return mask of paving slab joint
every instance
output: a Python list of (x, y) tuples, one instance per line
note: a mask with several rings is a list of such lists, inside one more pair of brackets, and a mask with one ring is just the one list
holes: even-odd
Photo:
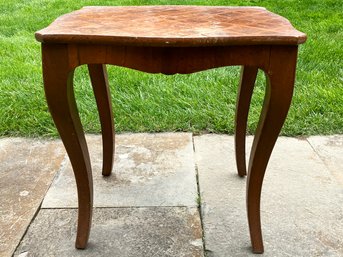
[(307, 142), (312, 149), (313, 151), (316, 155), (323, 163), (325, 166), (326, 167), (330, 170), (326, 161), (324, 157), (321, 155), (313, 144), (312, 145), (309, 139), (308, 141), (309, 137), (305, 137), (306, 142)]
[[(12, 256), (14, 256), (14, 253), (19, 249), (17, 248), (21, 245), (20, 244), (26, 235), (31, 225), (36, 218), (41, 208), (42, 203), (44, 198), (43, 197), (38, 207), (35, 211), (31, 219), (29, 224), (26, 228), (14, 250), (12, 253)], [(17, 257), (24, 257), (28, 255), (23, 253), (24, 255), (21, 254), (21, 255)]]
[[(202, 235), (202, 245), (203, 249), (204, 257), (208, 257), (207, 252), (205, 242), (204, 225), (203, 222), (203, 217), (201, 209), (202, 205), (201, 207), (202, 202), (201, 199), (199, 175), (197, 162), (195, 158), (194, 163), (196, 177), (197, 189), (197, 206), (199, 214), (200, 220), (201, 229)], [(192, 139), (193, 149), (194, 155), (196, 150), (195, 148), (194, 135), (192, 135)]]
[(308, 139), (310, 138), (308, 137), (303, 137), (305, 138), (301, 137), (297, 139), (303, 139), (309, 144), (312, 149), (321, 160), (324, 161), (324, 160), (321, 156), (317, 151), (316, 149), (311, 143)]

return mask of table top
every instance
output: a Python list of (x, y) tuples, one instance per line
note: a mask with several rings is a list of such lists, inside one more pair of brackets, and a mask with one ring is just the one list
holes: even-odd
[(268, 11), (264, 8), (258, 7), (220, 7), (198, 6), (131, 6), (109, 7), (89, 6), (57, 18), (51, 25), (35, 33), (37, 41), (47, 43), (82, 43), (103, 44), (168, 47), (201, 46), (240, 45), (297, 45), (306, 41), (306, 35), (296, 30), (287, 19)]

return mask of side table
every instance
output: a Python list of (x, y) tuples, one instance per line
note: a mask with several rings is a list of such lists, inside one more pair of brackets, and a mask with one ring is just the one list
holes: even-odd
[(85, 7), (80, 10), (61, 16), (46, 28), (35, 33), (36, 39), (42, 43), (44, 88), (49, 109), (71, 161), (77, 184), (79, 206), (76, 248), (83, 248), (87, 246), (90, 231), (93, 202), (93, 187), (89, 154), (73, 93), (73, 72), (79, 66), (87, 63), (100, 117), (103, 143), (103, 176), (111, 175), (114, 150), (114, 129), (110, 97), (105, 64), (117, 65), (151, 73), (173, 74), (177, 73), (186, 74), (224, 66), (238, 65), (242, 66), (238, 97), (237, 97), (235, 145), (238, 173), (241, 177), (246, 175), (245, 150), (245, 138), (249, 106), (258, 69), (264, 70), (267, 80), (265, 99), (250, 155), (247, 184), (247, 211), (253, 253), (263, 253), (263, 245), (260, 218), (260, 201), (263, 178), (271, 153), (287, 114), (291, 102), (295, 77), (298, 45), (305, 42), (306, 35), (298, 31), (284, 18), (259, 7), (219, 7), (197, 6), (135, 6), (131, 7)]

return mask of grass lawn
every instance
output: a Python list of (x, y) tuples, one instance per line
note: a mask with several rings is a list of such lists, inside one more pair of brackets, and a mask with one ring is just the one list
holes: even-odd
[[(80, 1), (68, 0), (0, 0), (0, 136), (57, 136), (56, 131), (46, 105), (42, 84), (40, 44), (34, 40), (34, 32), (46, 26), (62, 14), (89, 5), (147, 5), (170, 4), (244, 6), (262, 6), (289, 19), (296, 28), (308, 34), (308, 41), (300, 47), (296, 84), (292, 106), (281, 134), (291, 136), (302, 135), (343, 133), (343, 0), (290, 0), (280, 1), (270, 0), (260, 1), (256, 0), (226, 1), (222, 0), (144, 1), (120, 0), (116, 1), (84, 0)], [(234, 128), (234, 115), (239, 71), (239, 67), (226, 67), (188, 75), (153, 75), (114, 66), (108, 67), (115, 118), (116, 130), (120, 132), (129, 131), (136, 132), (151, 131), (191, 131), (196, 133), (204, 131), (233, 134)], [(100, 132), (95, 102), (85, 66), (76, 70), (75, 89), (82, 121), (87, 132)], [(259, 74), (252, 102), (248, 132), (253, 134), (256, 127), (264, 94), (264, 75)]]

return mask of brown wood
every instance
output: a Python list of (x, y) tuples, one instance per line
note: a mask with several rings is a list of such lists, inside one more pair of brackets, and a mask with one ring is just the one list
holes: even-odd
[(108, 82), (108, 78), (106, 68), (106, 66), (102, 64), (89, 64), (88, 67), (93, 89), (95, 95), (101, 126), (102, 135), (103, 153), (103, 165), (102, 174), (105, 176), (110, 176), (113, 166), (115, 139), (111, 99)]
[(73, 78), (74, 68), (69, 61), (70, 56), (66, 45), (51, 45), (47, 46), (43, 45), (42, 49), (43, 55), (43, 73), (45, 93), (49, 109), (62, 140), (70, 159), (76, 180), (78, 196), (78, 222), (77, 237), (75, 245), (77, 249), (86, 247), (90, 231), (93, 202), (93, 186), (90, 160), (87, 146), (77, 109), (73, 89)]
[(267, 84), (264, 104), (250, 155), (247, 185), (247, 212), (253, 253), (263, 253), (263, 246), (260, 217), (260, 200), (264, 174), (273, 148), (288, 111), (293, 92), (298, 45), (306, 40), (306, 35), (294, 29), (286, 19), (260, 8), (173, 6), (147, 6), (143, 7), (87, 7), (59, 18), (50, 26), (36, 33), (36, 39), (42, 42), (44, 87), (49, 108), (72, 164), (78, 188), (79, 212), (76, 248), (86, 248), (91, 222), (93, 194), (91, 169), (88, 151), (74, 98), (72, 82), (74, 69), (83, 64), (88, 65), (99, 113), (102, 131), (104, 156), (103, 165), (103, 175), (110, 175), (113, 163), (114, 143), (114, 128), (110, 95), (105, 64), (109, 64), (126, 67), (146, 72), (170, 74), (180, 73), (185, 74), (223, 66), (242, 65), (242, 70), (237, 102), (235, 143), (238, 174), (242, 176), (246, 175), (245, 148), (245, 136), (250, 102), (258, 69), (263, 70), (267, 77)]
[(91, 43), (148, 46), (199, 46), (277, 44), (295, 44), (304, 43), (306, 35), (294, 29), (287, 19), (270, 12), (260, 7), (219, 7), (197, 6), (155, 6), (111, 7), (96, 7), (86, 7), (60, 17), (48, 27), (35, 33), (38, 41), (48, 43)]
[(246, 175), (245, 145), (246, 141), (245, 142), (246, 134), (247, 122), (250, 104), (253, 91), (258, 70), (258, 68), (253, 66), (242, 66), (241, 73), (240, 82), (238, 90), (235, 120), (235, 151), (238, 174), (242, 177)]
[(268, 68), (265, 72), (267, 79), (266, 95), (264, 101), (261, 115), (254, 139), (250, 155), (248, 176), (247, 185), (247, 207), (248, 219), (253, 250), (256, 253), (263, 253), (263, 245), (260, 220), (260, 206), (261, 190), (265, 171), (272, 151), (280, 131), (287, 115), (291, 102), (294, 84), (297, 53), (297, 46), (285, 46), (281, 47), (273, 46), (271, 50), (270, 60), (270, 64)]

